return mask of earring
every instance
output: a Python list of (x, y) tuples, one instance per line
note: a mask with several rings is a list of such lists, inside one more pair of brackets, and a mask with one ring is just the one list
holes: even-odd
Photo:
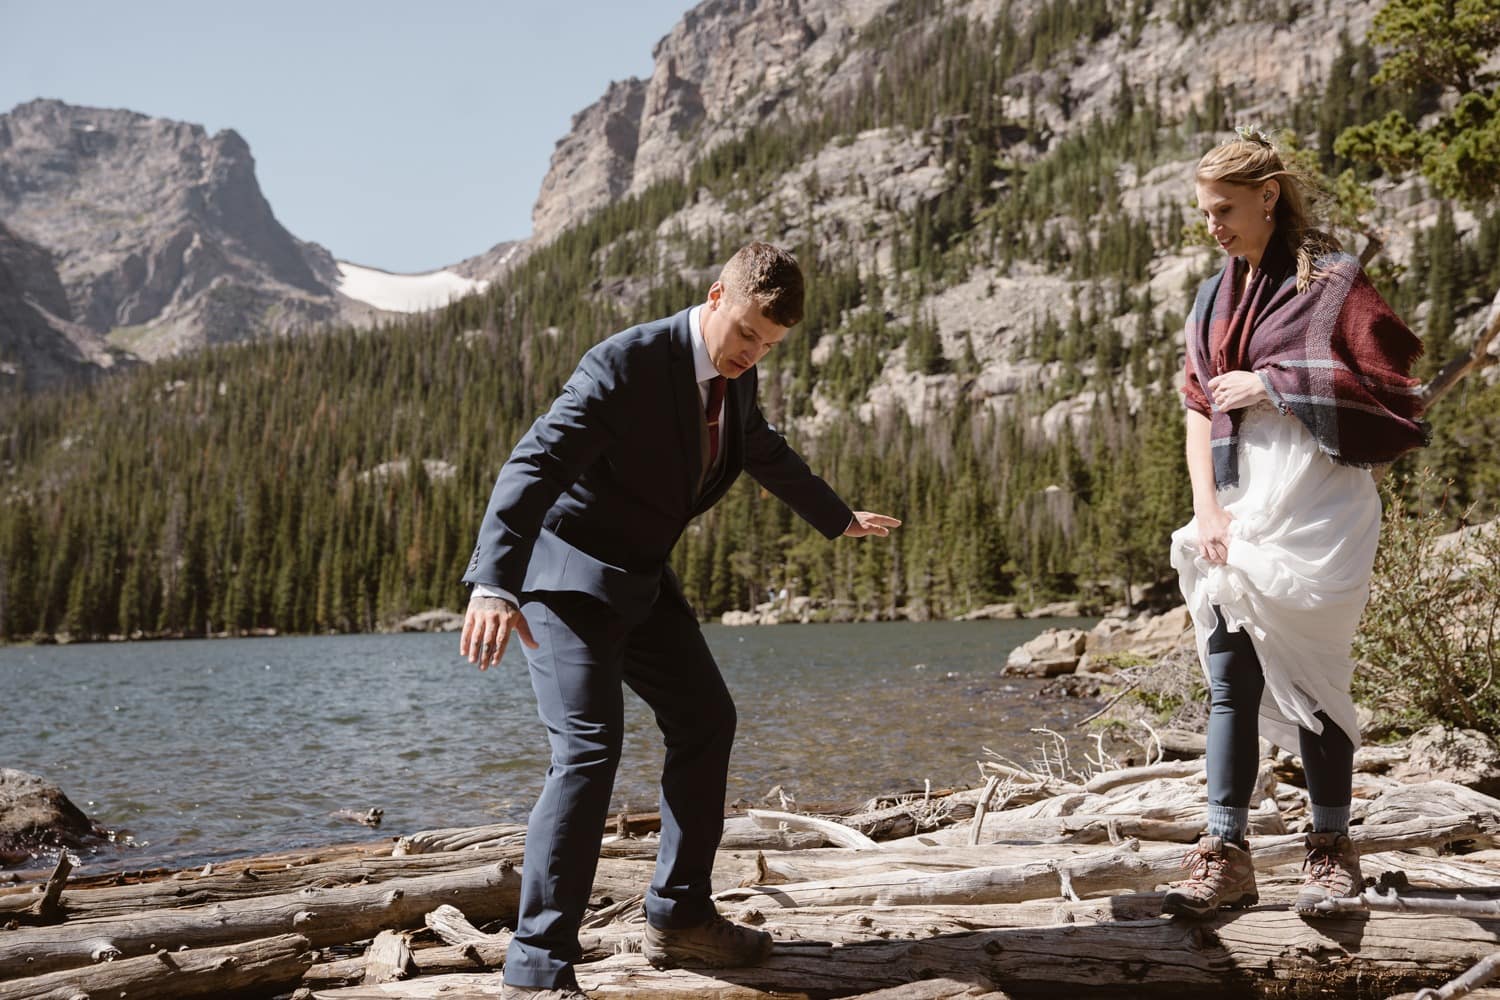
[(1268, 223), (1273, 221), (1272, 215), (1268, 211), (1264, 217), (1264, 221), (1268, 222)]

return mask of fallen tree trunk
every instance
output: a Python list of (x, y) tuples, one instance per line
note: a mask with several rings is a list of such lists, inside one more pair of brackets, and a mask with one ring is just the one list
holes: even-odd
[(865, 906), (781, 908), (746, 905), (725, 908), (726, 916), (773, 933), (779, 941), (793, 941), (850, 944), (880, 940), (918, 939), (990, 929), (1037, 927), (1067, 924), (1153, 919), (1161, 916), (1162, 892), (1122, 894), (1080, 901), (1036, 900), (1013, 904), (946, 904), (926, 906), (874, 907)]
[(313, 963), (314, 956), (307, 938), (292, 933), (224, 947), (171, 952), (162, 950), (150, 955), (26, 978), (0, 982), (0, 1000), (75, 1000), (79, 998), (129, 997), (133, 1000), (172, 1000), (176, 998), (223, 997), (253, 989), (272, 989), (296, 984)]
[[(990, 845), (973, 846), (883, 847), (872, 850), (828, 849), (788, 852), (759, 852), (752, 856), (736, 854), (731, 857), (745, 864), (746, 874), (740, 881), (741, 885), (768, 885), (833, 878), (852, 873), (902, 869), (927, 872), (950, 871), (1007, 863), (1053, 860), (1101, 853), (1101, 848), (1089, 845)], [(715, 870), (733, 870), (721, 863)], [(1139, 844), (1132, 840), (1125, 844)]]
[(525, 843), (526, 826), (510, 823), (470, 827), (437, 829), (422, 831), (398, 838), (392, 851), (392, 856), (404, 856), (448, 852), (470, 849), (486, 849), (509, 846), (519, 847)]
[(848, 1000), (1009, 1000), (1005, 994), (990, 989), (988, 985), (957, 979), (944, 978), (923, 981), (857, 995)]
[[(760, 967), (709, 972), (653, 970), (640, 955), (623, 955), (577, 968), (582, 989), (616, 1000), (657, 1000), (692, 997), (701, 1000), (765, 1000), (768, 996), (816, 998), (847, 997), (948, 975), (982, 977), (1012, 996), (1040, 996), (1087, 989), (1091, 996), (1302, 996), (1357, 990), (1363, 996), (1381, 996), (1456, 975), (1497, 949), (1497, 925), (1443, 917), (1378, 913), (1365, 918), (1306, 921), (1287, 911), (1253, 910), (1199, 922), (1165, 920), (994, 930), (900, 942), (870, 942), (846, 946), (779, 944), (772, 958)], [(453, 976), (405, 984), (317, 992), (319, 1000), (373, 1000), (377, 998), (498, 997), (500, 986), (496, 976)]]
[[(1010, 903), (1059, 896), (1075, 898), (1092, 893), (1150, 889), (1179, 875), (1183, 853), (1174, 848), (1138, 852), (1126, 849), (1056, 861), (1036, 861), (935, 873), (905, 870), (852, 873), (841, 878), (773, 886), (756, 886), (724, 890), (714, 897), (725, 902), (765, 901), (783, 907), (855, 905), (922, 905), (952, 903)], [(1351, 837), (1363, 853), (1437, 846), (1476, 835), (1482, 825), (1471, 817), (1449, 817), (1444, 820), (1352, 829)], [(1305, 840), (1299, 835), (1252, 839), (1252, 853), (1258, 870), (1303, 860)]]
[(875, 841), (859, 831), (832, 820), (792, 813), (751, 809), (748, 814), (755, 823), (763, 828), (815, 833), (820, 835), (827, 841), (837, 846), (849, 848), (873, 848), (878, 846)]
[(328, 889), (306, 888), (294, 893), (216, 904), (208, 907), (169, 910), (0, 932), (0, 978), (28, 976), (85, 965), (104, 959), (129, 958), (166, 948), (218, 946), (292, 932), (305, 936), (316, 948), (371, 938), (381, 930), (420, 926), (425, 913), (443, 903), (451, 903), (483, 920), (514, 916), (518, 904), (520, 876), (510, 865), (502, 864), (419, 878), (401, 879), (379, 884)]
[[(204, 874), (184, 871), (159, 880), (120, 885), (68, 886), (59, 909), (68, 918), (98, 918), (168, 908), (198, 906), (293, 892), (302, 888), (381, 883), (397, 879), (422, 877), (466, 870), (488, 864), (520, 864), (523, 850), (516, 847), (480, 852), (392, 858), (366, 857), (294, 867), (266, 868), (246, 867), (233, 871)], [(0, 899), (0, 919), (4, 918), (8, 907), (19, 906), (16, 900)]]
[[(1100, 844), (1132, 838), (1148, 841), (1188, 843), (1204, 830), (1204, 820), (1166, 820), (1126, 815), (1077, 815), (1037, 818), (1011, 818), (1004, 812), (988, 812), (982, 825), (981, 844)], [(936, 845), (964, 845), (970, 843), (971, 830), (954, 828), (930, 832), (885, 845), (891, 847), (908, 846), (908, 842)]]
[(1082, 786), (1084, 791), (1099, 794), (1132, 784), (1164, 778), (1178, 778), (1191, 776), (1205, 769), (1204, 760), (1194, 760), (1165, 762), (1152, 765), (1117, 769), (1103, 772), (1092, 777)]
[[(501, 848), (385, 858), (368, 857), (289, 868), (262, 869), (246, 867), (238, 871), (205, 875), (184, 872), (156, 881), (125, 885), (66, 889), (57, 910), (70, 919), (110, 917), (166, 909), (210, 905), (284, 894), (306, 888), (381, 884), (399, 879), (428, 877), (461, 872), (492, 864), (520, 864), (524, 853), (520, 847)], [(655, 862), (637, 858), (603, 857), (597, 865), (594, 895), (613, 898), (634, 893), (649, 882)], [(0, 899), (0, 922), (9, 916), (4, 908), (8, 901)], [(9, 902), (18, 909), (24, 896), (16, 893), (17, 900)]]
[[(503, 940), (498, 938), (489, 942), (415, 949), (411, 952), (409, 968), (411, 977), (480, 972), (503, 968), (510, 938), (507, 934)], [(367, 982), (367, 955), (312, 965), (303, 976), (302, 985), (313, 989), (328, 989)], [(615, 953), (611, 951), (585, 952), (585, 957), (603, 958)]]

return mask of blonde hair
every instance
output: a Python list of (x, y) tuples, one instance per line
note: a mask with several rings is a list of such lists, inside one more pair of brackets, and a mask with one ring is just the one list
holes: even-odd
[(1317, 208), (1321, 187), (1313, 176), (1297, 165), (1288, 163), (1275, 143), (1258, 129), (1240, 127), (1237, 137), (1214, 147), (1200, 159), (1194, 176), (1198, 182), (1220, 182), (1255, 188), (1273, 179), (1279, 183), (1280, 195), (1276, 202), (1274, 239), (1280, 239), (1296, 257), (1298, 291), (1305, 291), (1320, 274), (1317, 259), (1342, 248), (1336, 238), (1318, 228)]

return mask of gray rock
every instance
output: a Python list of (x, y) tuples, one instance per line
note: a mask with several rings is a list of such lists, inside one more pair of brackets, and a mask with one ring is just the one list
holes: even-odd
[(64, 382), (86, 380), (124, 360), (125, 352), (112, 352), (99, 337), (72, 324), (65, 318), (69, 312), (68, 300), (56, 271), (51, 254), (0, 224), (0, 386), (30, 391)]
[(1180, 606), (1158, 615), (1144, 613), (1130, 621), (1113, 617), (1102, 618), (1088, 634), (1085, 651), (1078, 665), (1079, 672), (1086, 673), (1106, 670), (1109, 657), (1127, 653), (1145, 657), (1158, 657), (1173, 650), (1191, 647), (1195, 640), (1186, 606)]
[(1079, 601), (1063, 601), (1050, 603), (1036, 607), (1027, 612), (1025, 617), (1029, 618), (1060, 617), (1074, 618), (1084, 616), (1084, 611)]
[(1075, 671), (1086, 645), (1087, 633), (1080, 629), (1049, 629), (1040, 635), (1011, 651), (1001, 672), (1005, 676), (1050, 677)]
[(1394, 777), (1401, 779), (1446, 781), (1466, 786), (1489, 796), (1500, 796), (1500, 743), (1487, 734), (1473, 730), (1449, 728), (1437, 725), (1423, 729), (1408, 740), (1409, 755), (1406, 761), (1396, 763), (1391, 772)]
[(1021, 617), (1019, 606), (1013, 602), (988, 605), (974, 609), (961, 615), (956, 619), (962, 621), (985, 620), (1013, 620)]
[(69, 800), (59, 787), (34, 774), (10, 768), (0, 768), (0, 863), (28, 858), (36, 850), (64, 847), (79, 847), (107, 836), (106, 832), (95, 824)]
[(397, 624), (397, 632), (456, 632), (462, 629), (464, 621), (464, 615), (444, 609), (435, 609), (410, 616)]
[(690, 9), (654, 50), (654, 69), (648, 81), (635, 78), (612, 83), (601, 99), (574, 117), (571, 132), (558, 143), (533, 213), (533, 241), (546, 242), (613, 199), (639, 193), (658, 179), (684, 175), (691, 164), (713, 147), (784, 111), (796, 114), (803, 86), (811, 79), (842, 87), (860, 79), (861, 61), (849, 58), (849, 42), (860, 26), (893, 5), (893, 0), (707, 0)]

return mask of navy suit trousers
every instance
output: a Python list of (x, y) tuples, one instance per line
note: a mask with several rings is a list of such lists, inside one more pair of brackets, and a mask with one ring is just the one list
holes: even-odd
[(661, 837), (656, 871), (645, 900), (647, 919), (658, 927), (690, 927), (706, 922), (713, 914), (711, 872), (722, 829), (729, 758), (737, 715), (726, 685), (671, 572), (664, 574), (660, 595), (644, 621), (630, 625), (596, 597), (574, 592), (527, 593), (522, 609), (539, 647), (526, 650), (540, 718), (547, 728), (552, 756), (542, 793), (529, 819), (518, 924), (505, 962), (507, 984), (550, 988), (574, 983), (573, 965), (579, 958), (578, 930), (591, 890), (622, 744), (624, 684), (637, 693), (653, 709), (666, 749), (660, 789)]

